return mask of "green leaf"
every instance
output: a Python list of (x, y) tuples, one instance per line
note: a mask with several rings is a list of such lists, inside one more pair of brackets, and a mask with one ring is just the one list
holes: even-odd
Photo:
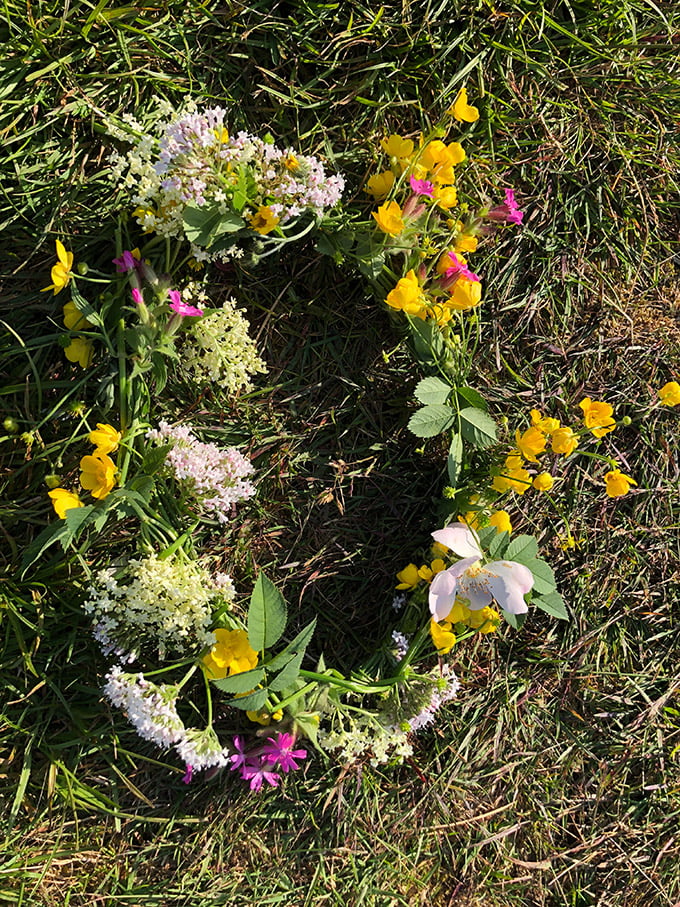
[(248, 614), (248, 635), (251, 646), (257, 651), (261, 651), (274, 645), (282, 635), (285, 628), (287, 617), (287, 609), (285, 601), (276, 587), (264, 574), (260, 572), (252, 594)]
[(521, 629), (527, 618), (527, 613), (515, 614), (502, 610), (501, 612), (503, 617), (508, 624), (516, 630)]
[(533, 596), (532, 603), (545, 612), (554, 617), (560, 620), (569, 620), (569, 615), (563, 598), (557, 591), (539, 596)]
[(493, 445), (497, 439), (497, 427), (495, 421), (485, 412), (475, 407), (468, 407), (460, 411), (461, 432), (464, 439), (475, 447), (483, 449)]
[(490, 542), (488, 549), (489, 557), (494, 560), (510, 559), (506, 553), (509, 539), (509, 534), (506, 530), (499, 533), (497, 532)]
[(417, 437), (424, 438), (434, 437), (452, 426), (455, 420), (455, 414), (449, 406), (441, 405), (428, 405), (415, 412), (409, 420), (408, 427)]
[(268, 697), (268, 692), (266, 688), (255, 690), (252, 694), (228, 700), (226, 703), (228, 705), (244, 711), (249, 710), (260, 710), (265, 704)]
[(456, 488), (457, 483), (461, 468), (463, 464), (463, 457), (464, 451), (462, 437), (455, 432), (452, 437), (447, 460), (447, 467), (449, 483), (451, 487)]
[[(76, 308), (87, 320), (91, 326), (101, 327), (104, 325), (100, 315), (92, 306), (80, 293), (75, 285), (71, 285), (71, 296)], [(91, 331), (90, 326), (77, 326), (72, 330)]]
[(222, 679), (211, 681), (213, 685), (225, 692), (232, 693), (243, 693), (251, 691), (262, 681), (265, 673), (264, 667), (260, 667), (226, 677)]
[(235, 232), (244, 227), (246, 223), (236, 213), (229, 211), (222, 213), (218, 204), (199, 206), (189, 204), (184, 208), (183, 220), (185, 236), (191, 242), (202, 247), (208, 247), (213, 239), (225, 233)]
[(357, 241), (356, 253), (359, 269), (362, 275), (371, 280), (375, 280), (379, 277), (383, 270), (385, 265), (385, 254), (381, 247), (374, 247), (371, 234), (363, 234)]
[(506, 550), (504, 557), (508, 560), (515, 561), (522, 564), (527, 565), (529, 561), (536, 559), (538, 552), (538, 544), (534, 537), (527, 535), (519, 535), (512, 539)]
[(415, 354), (416, 358), (421, 365), (427, 368), (436, 368), (444, 356), (445, 350), (444, 343), (440, 329), (434, 321), (424, 321), (407, 315)]
[(304, 655), (304, 651), (294, 655), (276, 677), (269, 682), (269, 689), (275, 692), (283, 690), (292, 685), (298, 677)]
[(492, 526), (487, 526), (476, 531), (479, 539), (480, 545), (483, 550), (488, 550), (490, 547), (497, 534), (497, 530)]
[(471, 387), (462, 386), (456, 388), (456, 393), (461, 407), (468, 405), (486, 412), (488, 408), (486, 401), (482, 395)]
[(529, 568), (534, 577), (534, 584), (533, 591), (539, 595), (546, 595), (555, 591), (556, 585), (554, 574), (551, 567), (545, 561), (538, 559), (526, 561), (525, 566)]
[(437, 377), (426, 377), (419, 382), (415, 389), (414, 393), (417, 400), (424, 404), (445, 404), (451, 391), (451, 386)]
[(145, 450), (143, 457), (141, 469), (147, 475), (154, 475), (164, 465), (169, 451), (173, 448), (173, 444), (165, 444), (157, 447), (150, 447)]
[(298, 634), (283, 650), (269, 661), (265, 666), (269, 672), (274, 672), (282, 668), (296, 655), (300, 652), (304, 653), (313, 635), (316, 625), (316, 617), (305, 627)]

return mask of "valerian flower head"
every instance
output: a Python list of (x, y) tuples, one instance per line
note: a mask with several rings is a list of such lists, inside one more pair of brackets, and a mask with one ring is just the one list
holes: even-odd
[(503, 610), (513, 614), (525, 613), (528, 609), (524, 597), (533, 587), (534, 579), (530, 570), (524, 565), (511, 561), (496, 561), (482, 565), (483, 553), (474, 532), (465, 524), (457, 523), (432, 533), (432, 538), (445, 545), (461, 558), (456, 564), (436, 575), (430, 587), (429, 602), (432, 615), (438, 621), (447, 619), (457, 598), (461, 599), (471, 611), (478, 611), (496, 602)]

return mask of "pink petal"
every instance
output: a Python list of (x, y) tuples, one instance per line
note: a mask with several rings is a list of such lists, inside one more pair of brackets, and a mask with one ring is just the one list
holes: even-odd
[(525, 566), (516, 562), (508, 561), (499, 561), (488, 564), (484, 570), (488, 577), (488, 585), (494, 599), (503, 610), (513, 614), (526, 613), (528, 608), (523, 596), (532, 589), (534, 584), (534, 578), (530, 570)]
[(436, 621), (445, 620), (454, 604), (459, 583), (459, 578), (480, 558), (477, 556), (461, 560), (451, 567), (436, 574), (431, 583), (429, 593), (429, 608)]
[(483, 556), (475, 535), (465, 523), (455, 523), (443, 529), (432, 532), (431, 534), (435, 541), (443, 545), (451, 550), (461, 558), (468, 558), (473, 557), (477, 560)]

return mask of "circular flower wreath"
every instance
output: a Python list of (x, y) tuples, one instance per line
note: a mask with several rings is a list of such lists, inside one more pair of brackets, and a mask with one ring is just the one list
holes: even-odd
[[(619, 425), (608, 403), (584, 397), (580, 422), (565, 426), (553, 415), (533, 408), (510, 442), (503, 439), (482, 395), (468, 384), (478, 333), (483, 284), (466, 259), (497, 232), (520, 227), (524, 216), (510, 187), (499, 205), (474, 206), (457, 183), (467, 155), (460, 141), (445, 141), (450, 123), (473, 124), (479, 117), (462, 88), (442, 123), (417, 140), (390, 134), (381, 141), (382, 165), (364, 187), (378, 205), (368, 220), (339, 207), (344, 179), (327, 173), (321, 160), (244, 132), (231, 133), (224, 109), (159, 110), (150, 132), (130, 116), (110, 131), (132, 148), (112, 155), (113, 171), (141, 229), (151, 237), (142, 249), (125, 249), (119, 232), (114, 275), (80, 268), (59, 240), (49, 288), (55, 295), (70, 286), (71, 300), (63, 306), (64, 355), (84, 369), (108, 360), (113, 366), (101, 371), (97, 399), (109, 399), (119, 412), (116, 424), (100, 423), (86, 435), (93, 448), (80, 459), (80, 486), (89, 499), (50, 475), (50, 495), (57, 517), (24, 553), (25, 570), (56, 541), (81, 552), (115, 520), (137, 519), (139, 552), (87, 568), (84, 608), (92, 620), (94, 636), (110, 663), (103, 692), (145, 739), (176, 752), (188, 783), (196, 772), (229, 766), (256, 791), (298, 768), (308, 754), (303, 742), (344, 760), (399, 761), (411, 753), (412, 735), (433, 721), (438, 710), (458, 693), (459, 683), (445, 656), (466, 638), (495, 632), (503, 620), (518, 630), (532, 605), (560, 620), (569, 617), (550, 566), (538, 556), (538, 541), (527, 534), (513, 535), (510, 517), (497, 503), (504, 495), (549, 494), (562, 466), (591, 439), (590, 462), (604, 464), (603, 489), (610, 498), (625, 495), (636, 482), (598, 449), (602, 439)], [(213, 574), (193, 553), (191, 534), (202, 520), (230, 523), (239, 504), (257, 493), (253, 466), (239, 450), (201, 441), (190, 425), (151, 424), (152, 403), (163, 392), (169, 369), (200, 388), (216, 382), (234, 393), (251, 388), (251, 377), (266, 370), (236, 299), (213, 308), (202, 282), (159, 274), (153, 260), (177, 276), (210, 262), (269, 255), (315, 230), (318, 250), (358, 267), (377, 300), (405, 324), (410, 348), (423, 373), (414, 393), (420, 405), (408, 421), (411, 432), (421, 440), (444, 435), (448, 443), (446, 502), (449, 524), (434, 528), (428, 557), (399, 569), (393, 605), (397, 624), (386, 644), (388, 669), (361, 669), (347, 676), (322, 662), (309, 670), (305, 653), (315, 630), (313, 621), (292, 637), (286, 633), (287, 607), (277, 587), (262, 573), (258, 574), (245, 616), (235, 605), (235, 589), (228, 574)], [(213, 725), (213, 696), (217, 690), (242, 718), (225, 739)], [(187, 726), (188, 707), (197, 678), (203, 680), (208, 712), (202, 727)], [(659, 390), (658, 406), (680, 405), (680, 386), (672, 380)], [(79, 291), (88, 281), (107, 285), (94, 304)], [(567, 526), (563, 545), (575, 544)], [(253, 734), (243, 727), (266, 726)]]

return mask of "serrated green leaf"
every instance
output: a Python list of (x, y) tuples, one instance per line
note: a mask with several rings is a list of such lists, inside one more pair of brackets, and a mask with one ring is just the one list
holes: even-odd
[(512, 539), (508, 546), (504, 556), (508, 560), (515, 561), (522, 564), (527, 565), (528, 562), (536, 559), (538, 552), (538, 545), (536, 540), (533, 536), (525, 535), (519, 535)]
[(554, 574), (551, 567), (544, 561), (540, 559), (535, 559), (524, 563), (532, 573), (534, 577), (534, 582), (533, 591), (538, 595), (546, 595), (555, 591), (556, 585)]
[(464, 450), (462, 438), (459, 434), (454, 433), (450, 445), (447, 460), (447, 469), (449, 482), (451, 487), (456, 488), (458, 479), (463, 463)]
[(471, 406), (479, 409), (485, 412), (489, 409), (486, 401), (482, 395), (473, 388), (465, 386), (456, 387), (456, 392), (459, 402), (460, 407)]
[(244, 711), (249, 710), (260, 710), (265, 704), (268, 697), (268, 692), (266, 688), (254, 691), (253, 693), (247, 696), (238, 697), (227, 701), (226, 704)]
[(428, 405), (416, 411), (411, 417), (408, 424), (408, 429), (418, 437), (423, 438), (434, 437), (452, 426), (455, 420), (455, 414), (450, 407), (443, 405)]
[(478, 539), (483, 550), (488, 550), (490, 546), (497, 534), (495, 527), (490, 526), (477, 530)]
[(461, 432), (464, 439), (475, 447), (481, 449), (487, 448), (495, 443), (497, 439), (497, 427), (495, 421), (485, 412), (474, 407), (468, 407), (460, 411)]
[(208, 247), (213, 239), (225, 233), (236, 232), (245, 226), (243, 219), (233, 212), (229, 211), (222, 213), (218, 204), (199, 206), (190, 204), (185, 207), (183, 215), (183, 221), (185, 236), (191, 242), (202, 247)]
[(443, 357), (445, 351), (443, 338), (440, 329), (434, 321), (427, 321), (407, 316), (415, 355), (419, 363), (426, 368), (436, 368)]
[(510, 613), (503, 610), (501, 613), (507, 623), (516, 630), (521, 629), (527, 618), (527, 613), (515, 614)]
[(231, 675), (222, 679), (211, 681), (213, 685), (225, 692), (236, 694), (248, 692), (254, 689), (263, 679), (265, 672), (264, 667), (257, 667), (257, 668)]
[(292, 658), (300, 652), (304, 653), (313, 635), (316, 625), (316, 617), (309, 624), (304, 627), (288, 645), (265, 665), (268, 671), (273, 672), (277, 671), (284, 667)]
[(274, 585), (264, 574), (260, 573), (252, 593), (248, 614), (248, 635), (251, 646), (257, 651), (261, 651), (274, 645), (284, 632), (287, 618), (287, 607), (282, 595)]
[(283, 690), (292, 685), (298, 677), (304, 655), (304, 650), (293, 656), (278, 674), (269, 683), (269, 689), (275, 692)]
[(165, 463), (167, 455), (174, 445), (170, 444), (165, 444), (157, 447), (150, 447), (144, 452), (141, 469), (147, 475), (154, 475)]
[(426, 377), (419, 382), (415, 389), (414, 394), (417, 400), (425, 405), (432, 404), (445, 404), (451, 391), (451, 386), (437, 377)]
[(494, 560), (511, 559), (507, 556), (506, 552), (509, 540), (509, 534), (506, 530), (502, 532), (497, 532), (490, 542), (488, 548), (489, 557)]
[(560, 620), (569, 620), (569, 615), (563, 597), (557, 592), (553, 592), (544, 595), (536, 596), (532, 599), (532, 603), (541, 610)]

